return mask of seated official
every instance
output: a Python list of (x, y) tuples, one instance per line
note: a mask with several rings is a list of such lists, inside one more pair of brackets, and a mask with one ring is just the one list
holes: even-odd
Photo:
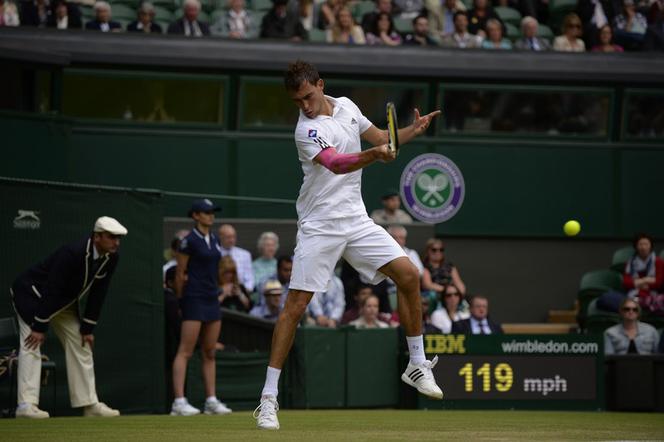
[(619, 312), (622, 322), (611, 327), (604, 332), (605, 354), (609, 355), (614, 354), (618, 355), (631, 354), (651, 354), (659, 352), (657, 348), (660, 337), (656, 329), (650, 325), (639, 321), (638, 319), (641, 311), (639, 304), (634, 300), (626, 297), (620, 306)]
[(474, 295), (470, 302), (470, 318), (454, 322), (451, 330), (453, 334), (469, 334), (478, 335), (499, 334), (503, 333), (502, 327), (488, 318), (489, 308), (489, 303), (487, 298), (480, 295)]

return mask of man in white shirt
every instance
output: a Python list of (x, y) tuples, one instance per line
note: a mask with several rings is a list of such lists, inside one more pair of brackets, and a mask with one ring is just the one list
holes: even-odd
[[(358, 271), (365, 281), (375, 284), (388, 277), (395, 281), (399, 290), (399, 315), (407, 337), (410, 361), (401, 379), (422, 393), (433, 398), (442, 399), (442, 392), (436, 383), (431, 370), (438, 360), (426, 361), (423, 345), (419, 277), (418, 271), (401, 248), (387, 232), (368, 217), (361, 195), (361, 169), (377, 162), (390, 162), (396, 157), (387, 145), (387, 132), (376, 128), (347, 97), (334, 98), (324, 95), (324, 83), (314, 66), (302, 60), (289, 65), (285, 78), (286, 90), (300, 110), (295, 139), (304, 175), (297, 204), (298, 230), (288, 297), (274, 330), (269, 364), (260, 404), (254, 412), (259, 429), (279, 429), (277, 396), (280, 372), (293, 341), (296, 328), (315, 292), (325, 291), (336, 263), (342, 257)], [(399, 141), (404, 144), (425, 132), (432, 120), (440, 111), (421, 116), (416, 108), (413, 125), (398, 130)], [(361, 151), (361, 139), (376, 147)]]
[(255, 286), (251, 255), (249, 251), (236, 246), (237, 238), (236, 232), (233, 226), (229, 224), (222, 224), (218, 231), (221, 248), (221, 252), (222, 256), (231, 256), (237, 267), (238, 276), (240, 283), (244, 286), (248, 293), (253, 292)]
[(335, 328), (340, 322), (345, 310), (345, 294), (343, 284), (340, 278), (333, 274), (326, 290), (323, 292), (316, 292), (313, 297), (308, 307), (308, 313), (318, 326), (331, 328)]
[(387, 230), (388, 232), (403, 249), (406, 254), (418, 270), (421, 277), (424, 268), (419, 255), (415, 250), (406, 247), (407, 231), (405, 227), (399, 225), (390, 226)]

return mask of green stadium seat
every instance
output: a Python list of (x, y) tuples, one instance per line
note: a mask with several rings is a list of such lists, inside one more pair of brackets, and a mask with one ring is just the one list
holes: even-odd
[(602, 270), (597, 270), (585, 273), (582, 277), (577, 297), (579, 304), (579, 312), (578, 321), (582, 328), (584, 328), (588, 306), (595, 299), (602, 294), (610, 290), (620, 290), (622, 287), (622, 279), (620, 274), (612, 270), (604, 269)]
[(634, 248), (632, 246), (628, 246), (622, 248), (615, 251), (612, 258), (611, 269), (618, 272), (622, 273), (628, 260), (633, 256), (634, 252)]
[(95, 15), (93, 8), (91, 6), (87, 6), (81, 5), (79, 7), (83, 21), (85, 22), (92, 19)]
[(537, 37), (545, 39), (552, 41), (554, 38), (554, 34), (552, 30), (549, 26), (543, 24), (539, 24), (537, 33)]
[(111, 13), (113, 20), (117, 21), (128, 20), (132, 21), (136, 19), (137, 15), (136, 9), (125, 4), (117, 4), (115, 3), (111, 5)]
[(587, 310), (585, 329), (588, 333), (601, 334), (608, 328), (620, 322), (620, 317), (617, 313), (605, 311), (597, 308), (597, 299), (593, 299), (589, 304)]
[(123, 31), (127, 31), (127, 27), (133, 20), (134, 22), (135, 18), (130, 19), (128, 18), (115, 18), (114, 16), (113, 20), (119, 22)]
[(170, 24), (170, 22), (166, 21), (155, 21), (162, 29), (163, 34), (167, 33), (168, 28)]
[(226, 10), (222, 9), (215, 9), (210, 15), (210, 23), (216, 23), (226, 12)]
[(509, 23), (519, 28), (521, 19), (522, 18), (521, 13), (517, 10), (513, 8), (504, 6), (499, 6), (494, 8), (495, 12), (504, 23)]
[(266, 11), (271, 9), (273, 4), (271, 0), (250, 0), (250, 7), (252, 10), (261, 11)]
[(371, 12), (375, 10), (376, 6), (374, 2), (370, 0), (364, 0), (356, 3), (352, 10), (353, 17), (355, 18), (356, 22), (360, 23), (363, 16), (367, 13)]
[(157, 21), (162, 22), (160, 21), (170, 22), (174, 21), (174, 16), (172, 11), (160, 6), (155, 6), (154, 9), (155, 9), (155, 13), (154, 20)]
[(568, 14), (575, 11), (576, 9), (577, 0), (550, 0), (548, 8), (549, 14), (549, 24), (556, 33), (561, 33), (561, 27), (564, 17)]
[(513, 25), (513, 24), (506, 22), (505, 21), (506, 37), (509, 39), (513, 41), (521, 37), (521, 33), (518, 27)]
[(309, 40), (310, 42), (321, 43), (325, 43), (327, 42), (326, 33), (324, 30), (316, 29), (318, 28), (313, 28), (308, 32)]
[(136, 9), (138, 8), (141, 2), (141, 0), (110, 0), (109, 2), (111, 5), (112, 9), (114, 9), (116, 5), (120, 4), (128, 6), (131, 8)]
[(473, 0), (461, 0), (462, 2), (466, 7), (469, 10), (473, 8)]
[(156, 7), (164, 8), (172, 12), (173, 11), (179, 6), (176, 2), (175, 0), (151, 0), (150, 3), (151, 3)]
[(412, 19), (406, 19), (398, 17), (394, 18), (394, 24), (396, 31), (402, 34), (404, 34), (413, 32), (413, 30)]
[(269, 11), (254, 11), (253, 13), (255, 21), (259, 29), (263, 19), (263, 18), (267, 13)]

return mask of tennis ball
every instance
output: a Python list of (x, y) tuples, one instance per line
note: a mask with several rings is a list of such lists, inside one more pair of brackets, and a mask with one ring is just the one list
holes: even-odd
[(580, 224), (578, 221), (574, 220), (569, 220), (564, 224), (563, 229), (564, 233), (568, 236), (575, 236), (580, 232), (581, 228)]

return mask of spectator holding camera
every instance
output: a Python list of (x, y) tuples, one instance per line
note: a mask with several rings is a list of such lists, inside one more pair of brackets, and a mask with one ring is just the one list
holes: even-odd
[(650, 354), (657, 353), (657, 347), (660, 337), (656, 329), (650, 325), (639, 321), (641, 309), (638, 303), (634, 300), (630, 298), (625, 298), (620, 306), (619, 312), (622, 322), (611, 327), (604, 332), (605, 354), (610, 355), (614, 354), (618, 355), (631, 354)]
[(220, 306), (223, 307), (248, 313), (250, 309), (251, 305), (247, 290), (239, 281), (236, 264), (231, 256), (225, 256), (221, 258), (219, 266), (219, 294), (218, 298)]

